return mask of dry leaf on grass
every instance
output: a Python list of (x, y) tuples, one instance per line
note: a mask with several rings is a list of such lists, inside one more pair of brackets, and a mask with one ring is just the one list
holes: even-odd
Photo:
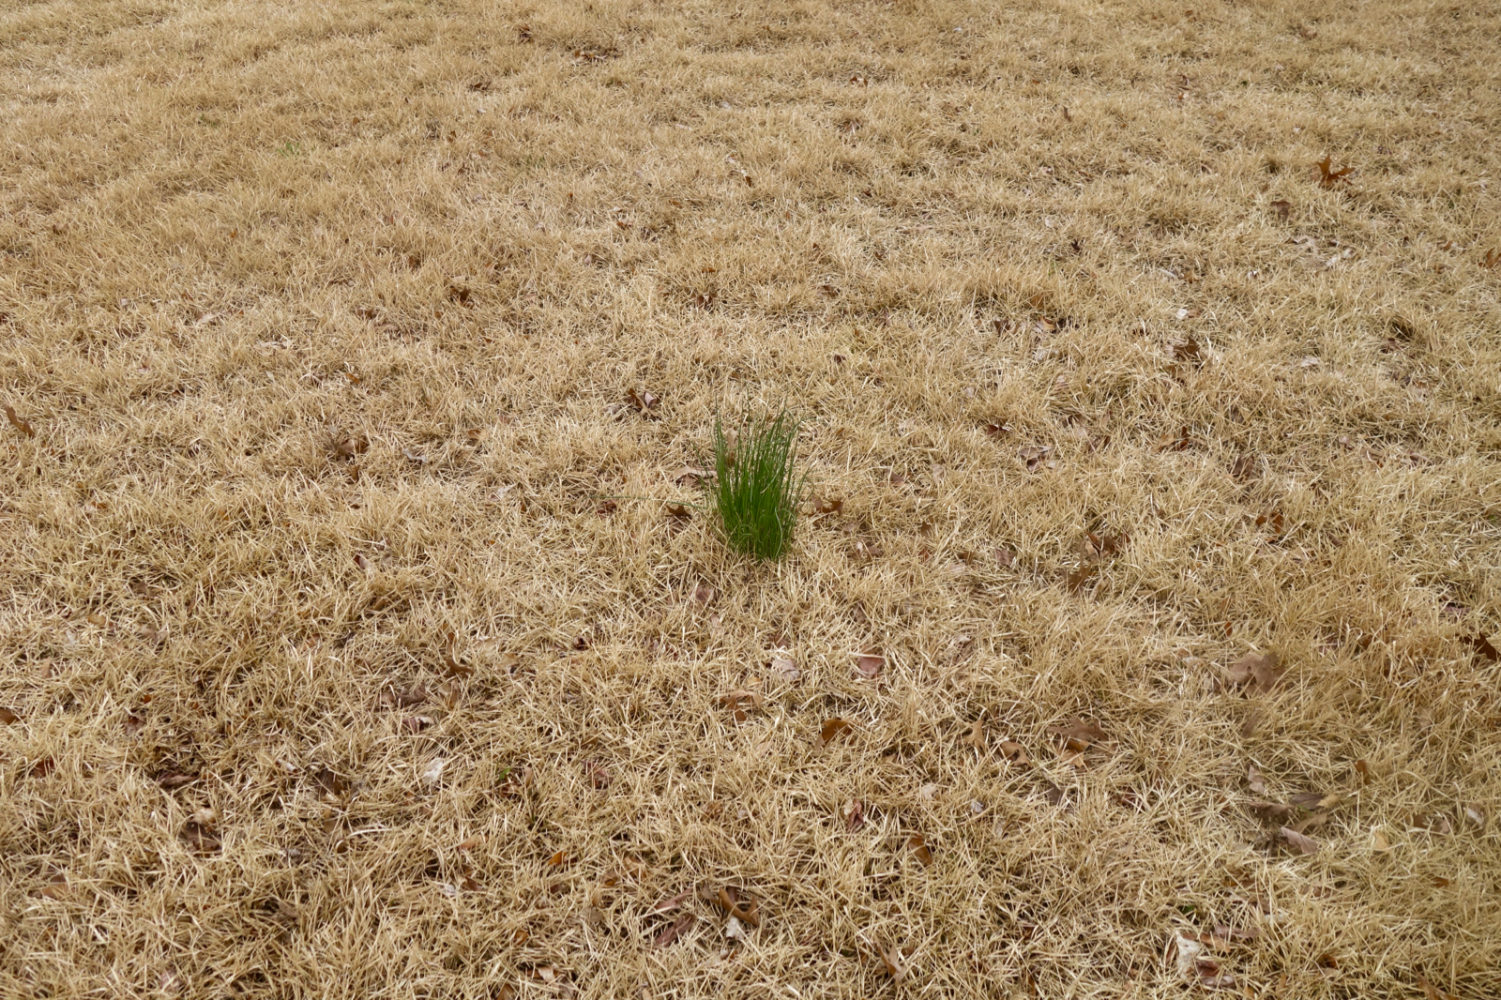
[(847, 721), (841, 718), (831, 718), (823, 724), (819, 737), (820, 745), (826, 746), (842, 734), (853, 732), (853, 726)]
[(999, 750), (1006, 761), (1020, 765), (1029, 765), (1032, 761), (1021, 744), (1011, 740), (1003, 740), (999, 745)]
[(772, 676), (785, 683), (794, 683), (800, 678), (800, 670), (791, 658), (784, 656), (773, 657), (768, 665), (768, 669)]
[(1280, 825), (1295, 816), (1297, 811), (1293, 806), (1283, 803), (1261, 800), (1254, 800), (1246, 805), (1260, 819), (1265, 823)]
[(35, 433), (34, 429), (30, 422), (18, 416), (16, 412), (9, 404), (4, 404), (3, 409), (8, 422), (19, 432), (26, 437), (33, 437)]
[(758, 927), (760, 923), (759, 906), (754, 900), (743, 898), (743, 894), (730, 887), (723, 887), (714, 895), (713, 901), (730, 919), (737, 919), (741, 922), (752, 927)]
[(653, 914), (667, 913), (680, 908), (695, 897), (696, 890), (688, 889), (666, 898), (651, 907), (649, 912)]
[(1343, 794), (1339, 792), (1326, 793), (1310, 792), (1299, 792), (1289, 796), (1289, 802), (1302, 809), (1309, 810), (1327, 810), (1338, 804), (1343, 798)]
[(628, 390), (627, 396), (630, 406), (643, 415), (647, 415), (658, 407), (660, 403), (660, 397), (650, 391), (633, 389)]
[(12, 710), (8, 708), (0, 707), (0, 724), (9, 725), (19, 721), (20, 716)]
[(1084, 584), (1097, 575), (1100, 569), (1099, 565), (1095, 563), (1087, 563), (1069, 571), (1065, 578), (1065, 588), (1071, 592), (1076, 592), (1082, 589)]
[(1105, 731), (1096, 724), (1077, 718), (1066, 723), (1050, 728), (1049, 733), (1063, 738), (1068, 749), (1075, 752), (1082, 752), (1098, 742), (1107, 738)]
[(1317, 854), (1320, 846), (1316, 840), (1291, 827), (1284, 826), (1278, 831), (1282, 839), (1290, 848), (1301, 854), (1306, 855)]
[(1165, 951), (1165, 960), (1169, 966), (1175, 968), (1179, 976), (1184, 978), (1196, 976), (1196, 963), (1204, 949), (1194, 936), (1182, 930), (1176, 930), (1169, 939)]
[(1035, 471), (1043, 467), (1055, 467), (1057, 463), (1049, 458), (1053, 453), (1054, 447), (1045, 445), (1028, 445), (1019, 449), (1018, 455), (1025, 463), (1028, 471)]
[(693, 913), (684, 913), (663, 927), (657, 934), (653, 942), (653, 948), (662, 949), (674, 943), (690, 928), (696, 923), (698, 918)]
[(762, 695), (754, 690), (741, 688), (734, 690), (720, 697), (720, 703), (731, 712), (732, 716), (737, 724), (746, 721), (749, 711), (761, 709), (763, 700)]
[(866, 679), (878, 679), (885, 667), (885, 658), (879, 654), (869, 653), (865, 653), (857, 655), (855, 666), (860, 676)]
[(311, 771), (310, 776), (319, 789), (324, 798), (336, 800), (346, 797), (352, 789), (351, 781), (329, 768), (321, 767)]
[(900, 982), (907, 973), (906, 958), (901, 949), (894, 947), (877, 947), (875, 951), (885, 973), (894, 982)]
[(1466, 637), (1464, 641), (1472, 650), (1476, 658), (1484, 662), (1494, 663), (1501, 660), (1501, 653), (1485, 634), (1477, 633)]
[(380, 698), (381, 708), (408, 708), (423, 704), (428, 698), (429, 694), (425, 687), (420, 681), (407, 688), (386, 689), (382, 691)]
[(207, 854), (217, 852), (221, 846), (221, 840), (215, 831), (215, 819), (213, 811), (205, 808), (197, 811), (192, 818), (185, 823), (179, 834), (180, 839), (196, 854)]
[(1245, 654), (1230, 665), (1225, 672), (1225, 681), (1232, 686), (1240, 686), (1249, 683), (1259, 691), (1269, 691), (1276, 683), (1281, 671), (1279, 656), (1274, 652), (1258, 652), (1253, 651)]
[(1327, 156), (1316, 164), (1320, 172), (1319, 182), (1322, 187), (1331, 188), (1342, 182), (1348, 183), (1348, 177), (1354, 169), (1349, 165), (1337, 170), (1332, 168), (1332, 157)]
[(1220, 951), (1225, 951), (1248, 947), (1259, 938), (1259, 932), (1254, 928), (1245, 929), (1233, 928), (1224, 924), (1215, 924), (1212, 931), (1200, 932), (1197, 936), (1199, 941), (1208, 948)]
[(332, 445), (334, 451), (338, 457), (351, 461), (356, 457), (366, 452), (369, 447), (369, 440), (363, 433), (335, 438)]
[(924, 867), (931, 865), (933, 858), (932, 851), (926, 843), (924, 836), (920, 834), (911, 834), (908, 839), (906, 845), (907, 849), (921, 862)]

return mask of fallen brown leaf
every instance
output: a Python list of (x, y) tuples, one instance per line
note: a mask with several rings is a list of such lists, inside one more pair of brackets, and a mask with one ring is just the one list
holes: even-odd
[(0, 724), (9, 725), (19, 721), (20, 716), (9, 708), (0, 707)]
[(726, 887), (720, 889), (713, 901), (731, 918), (737, 919), (746, 924), (753, 927), (759, 926), (759, 907), (753, 900), (742, 900), (736, 890)]
[(221, 840), (213, 831), (210, 825), (206, 822), (195, 819), (185, 823), (179, 835), (181, 840), (195, 853), (206, 854), (218, 851), (221, 846)]
[(865, 807), (863, 801), (856, 799), (852, 799), (843, 806), (842, 812), (848, 832), (856, 832), (865, 825)]
[(1035, 471), (1041, 466), (1054, 464), (1048, 461), (1054, 450), (1052, 446), (1040, 445), (1030, 445), (1019, 448), (1018, 455), (1025, 463), (1028, 471)]
[(406, 689), (388, 689), (382, 692), (381, 701), (383, 707), (407, 708), (416, 706), (425, 702), (429, 696), (425, 686), (419, 682)]
[(1254, 794), (1261, 796), (1266, 796), (1266, 787), (1264, 777), (1257, 767), (1253, 764), (1248, 766), (1247, 778), (1248, 784), (1248, 789)]
[(1291, 827), (1283, 826), (1279, 831), (1281, 837), (1287, 845), (1303, 855), (1311, 855), (1317, 853), (1320, 846), (1318, 842), (1312, 838)]
[(363, 433), (340, 438), (336, 438), (333, 444), (333, 449), (338, 456), (347, 460), (351, 460), (367, 451), (369, 446), (369, 439)]
[(343, 798), (351, 789), (351, 783), (347, 779), (330, 769), (323, 767), (312, 772), (311, 777), (324, 796), (330, 796), (336, 798)]
[(1326, 810), (1337, 804), (1343, 797), (1341, 793), (1335, 792), (1326, 794), (1315, 792), (1298, 792), (1289, 797), (1289, 803), (1306, 810)]
[(665, 948), (679, 939), (681, 935), (697, 921), (697, 917), (691, 913), (684, 913), (671, 923), (665, 926), (656, 936), (652, 946), (657, 949)]
[(1065, 578), (1066, 588), (1071, 592), (1077, 592), (1092, 578), (1098, 574), (1100, 568), (1098, 564), (1091, 562), (1082, 565), (1070, 571)]
[(903, 955), (900, 949), (893, 947), (891, 948), (877, 948), (876, 952), (887, 975), (895, 982), (900, 982), (907, 972)]
[(452, 629), (446, 631), (442, 648), (442, 655), (447, 677), (470, 677), (474, 672), (473, 667), (459, 661), (457, 654), (457, 637)]
[(885, 665), (885, 658), (881, 655), (870, 653), (866, 653), (856, 656), (856, 669), (861, 676), (867, 679), (875, 679), (879, 677)]
[(1199, 935), (1199, 940), (1208, 947), (1223, 951), (1246, 946), (1256, 941), (1260, 933), (1254, 928), (1243, 929), (1233, 928), (1223, 924), (1216, 924), (1211, 932), (1204, 932)]
[(695, 896), (695, 890), (689, 889), (660, 901), (651, 908), (650, 913), (665, 913), (681, 907)]
[(1069, 722), (1050, 728), (1049, 733), (1064, 738), (1067, 748), (1075, 752), (1082, 752), (1095, 743), (1107, 738), (1105, 731), (1096, 724), (1082, 719), (1074, 719)]
[(820, 745), (826, 746), (842, 734), (852, 732), (853, 728), (849, 722), (841, 718), (831, 718), (823, 724), (820, 735)]
[(1270, 690), (1275, 684), (1280, 673), (1280, 659), (1275, 652), (1253, 652), (1247, 653), (1235, 661), (1226, 670), (1226, 680), (1231, 686), (1238, 686), (1251, 682), (1256, 689), (1262, 691)]
[(1348, 177), (1354, 168), (1347, 166), (1338, 170), (1332, 169), (1332, 157), (1327, 156), (1317, 164), (1320, 172), (1319, 184), (1325, 188), (1333, 188), (1339, 183), (1348, 181)]
[(1219, 964), (1212, 961), (1201, 961), (1198, 966), (1198, 970), (1201, 985), (1209, 989), (1223, 989), (1228, 990), (1235, 989), (1238, 985), (1238, 980), (1233, 974), (1221, 970)]
[(1264, 822), (1280, 824), (1293, 818), (1297, 812), (1292, 806), (1282, 803), (1258, 800), (1247, 804), (1248, 808)]
[(799, 680), (800, 672), (794, 661), (790, 657), (781, 656), (772, 658), (768, 666), (769, 672), (780, 680), (787, 683), (791, 683)]
[(999, 745), (999, 749), (1004, 759), (1012, 763), (1027, 765), (1031, 763), (1030, 758), (1021, 744), (1011, 740), (1003, 740)]
[(933, 858), (932, 850), (926, 845), (924, 836), (920, 834), (912, 834), (907, 841), (906, 848), (926, 867), (932, 864)]
[(4, 404), (3, 410), (8, 421), (14, 428), (26, 437), (33, 437), (35, 433), (34, 429), (30, 422), (18, 416), (15, 411), (9, 404)]
[(1189, 428), (1185, 425), (1180, 428), (1178, 432), (1166, 434), (1157, 439), (1158, 449), (1162, 451), (1185, 451), (1192, 447), (1193, 443)]
[(39, 892), (42, 897), (55, 900), (64, 898), (67, 894), (68, 886), (66, 875), (61, 872), (52, 874), (47, 883)]
[(648, 391), (631, 388), (627, 394), (630, 405), (640, 413), (647, 414), (658, 406), (660, 402), (660, 397)]
[(720, 697), (720, 703), (731, 712), (737, 724), (744, 722), (748, 716), (748, 710), (756, 710), (760, 709), (763, 699), (760, 693), (754, 690), (741, 688), (730, 692)]
[(1475, 657), (1486, 662), (1496, 662), (1501, 661), (1501, 651), (1483, 634), (1477, 633), (1465, 638), (1465, 643), (1470, 646)]

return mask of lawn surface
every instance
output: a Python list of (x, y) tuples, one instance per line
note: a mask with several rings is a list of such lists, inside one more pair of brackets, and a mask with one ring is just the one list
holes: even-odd
[[(1501, 989), (1501, 239), (1501, 9), (1490, 3), (1173, 0), (740, 4), (14, 0), (0, 9), (0, 403), (0, 904), (0, 997), (610, 998), (659, 997), (1498, 997)], [(790, 555), (773, 565), (732, 557), (701, 510), (609, 494), (695, 502), (716, 413), (769, 412), (785, 400), (800, 415), (810, 494)]]

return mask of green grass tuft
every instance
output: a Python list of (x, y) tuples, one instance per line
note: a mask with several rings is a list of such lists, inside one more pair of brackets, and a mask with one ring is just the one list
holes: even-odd
[(799, 424), (784, 408), (774, 419), (743, 418), (733, 443), (728, 439), (721, 419), (716, 418), (714, 444), (714, 480), (707, 486), (708, 505), (718, 513), (724, 537), (731, 548), (758, 559), (775, 560), (783, 556), (793, 533), (806, 479), (796, 472), (796, 440)]

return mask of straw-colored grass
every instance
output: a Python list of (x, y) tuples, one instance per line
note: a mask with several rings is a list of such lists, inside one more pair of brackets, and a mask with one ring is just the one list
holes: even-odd
[[(508, 4), (472, 0), (46, 0), (0, 4), (0, 401), (14, 410), (0, 436), (0, 997), (1182, 997), (1495, 997), (1501, 994), (1501, 556), (1501, 9), (1488, 3), (1175, 0)], [(696, 497), (692, 470), (719, 412), (762, 411), (785, 400), (809, 418), (799, 442), (812, 490), (791, 556), (773, 564), (733, 557), (701, 511), (600, 496)]]

